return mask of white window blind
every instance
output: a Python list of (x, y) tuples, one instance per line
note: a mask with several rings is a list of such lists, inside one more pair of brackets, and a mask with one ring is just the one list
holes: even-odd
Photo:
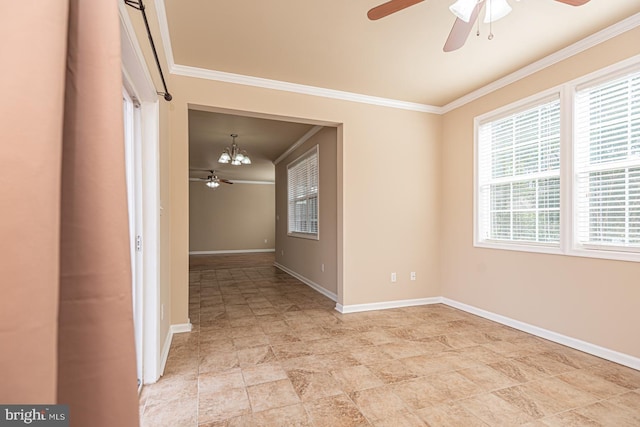
[(574, 166), (575, 178), (576, 244), (585, 247), (593, 246), (607, 249), (640, 250), (640, 71), (636, 71), (597, 84), (578, 89), (576, 95)]
[(317, 238), (319, 226), (318, 222), (319, 206), (318, 199), (319, 187), (318, 145), (287, 166), (288, 180), (288, 234), (302, 234), (308, 237)]
[(539, 101), (536, 105), (497, 119), (490, 119), (479, 124), (477, 146), (478, 213), (479, 241), (524, 242), (558, 246), (560, 238), (560, 103), (558, 95)]

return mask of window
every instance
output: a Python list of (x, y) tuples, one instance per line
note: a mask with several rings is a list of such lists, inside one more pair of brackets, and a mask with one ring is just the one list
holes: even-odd
[(489, 241), (532, 242), (558, 245), (560, 220), (560, 101), (555, 95), (551, 100), (547, 99), (531, 107), (480, 124), (478, 133), (479, 205), (479, 239)]
[(640, 72), (636, 71), (592, 86), (577, 89), (576, 98), (575, 175), (576, 187), (577, 243), (583, 246), (593, 245), (619, 249), (640, 249)]
[(288, 190), (288, 234), (296, 236), (317, 239), (319, 230), (319, 225), (318, 221), (319, 213), (319, 178), (318, 155), (318, 145), (287, 166)]
[(640, 58), (635, 57), (623, 62), (475, 119), (474, 246), (625, 260), (640, 262)]

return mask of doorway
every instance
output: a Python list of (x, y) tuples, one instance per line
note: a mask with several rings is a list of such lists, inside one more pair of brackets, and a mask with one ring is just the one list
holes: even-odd
[(127, 90), (123, 87), (123, 115), (126, 175), (129, 223), (129, 233), (132, 285), (133, 314), (138, 388), (142, 387), (143, 379), (143, 288), (142, 229), (142, 187), (141, 134), (140, 129), (141, 125), (140, 106)]
[[(189, 253), (192, 257), (236, 253), (275, 252), (275, 266), (336, 301), (340, 292), (341, 251), (340, 210), (341, 175), (339, 171), (342, 130), (340, 124), (188, 104), (189, 173)], [(319, 239), (300, 239), (287, 232), (287, 165), (311, 146), (320, 146), (320, 168), (322, 203), (320, 209), (322, 228)], [(273, 238), (268, 238), (245, 224), (258, 225), (250, 216), (259, 212), (255, 201), (260, 200), (257, 193), (248, 198), (241, 194), (241, 182), (257, 187), (264, 183), (273, 184), (269, 213), (259, 214), (258, 218), (269, 218)], [(237, 140), (252, 158), (251, 166), (221, 167), (217, 159), (228, 144), (230, 134), (239, 135)], [(204, 171), (237, 184), (213, 189), (206, 188), (206, 174), (198, 176), (198, 171)], [(238, 193), (239, 203), (231, 203), (231, 192)], [(243, 238), (242, 232), (249, 231), (253, 239)], [(192, 323), (198, 319), (190, 310), (189, 317)], [(264, 174), (256, 165), (263, 165), (269, 172)], [(232, 221), (247, 217), (237, 225)], [(252, 204), (243, 204), (242, 200), (249, 200)]]

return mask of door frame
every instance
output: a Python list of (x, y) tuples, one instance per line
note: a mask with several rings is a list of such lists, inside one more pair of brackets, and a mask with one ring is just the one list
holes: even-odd
[(142, 239), (142, 267), (140, 272), (142, 283), (142, 354), (140, 358), (142, 362), (142, 384), (155, 383), (160, 377), (160, 266), (160, 210), (159, 143), (159, 102), (157, 93), (139, 45), (124, 2), (118, 2), (120, 26), (123, 86), (138, 105), (139, 125), (139, 151), (141, 187), (141, 218), (142, 226), (138, 231)]
[(135, 101), (135, 97), (123, 86), (124, 133), (126, 176), (128, 207), (131, 268), (134, 329), (138, 386), (141, 387), (143, 383), (143, 319), (144, 309), (143, 305), (144, 289), (144, 275), (142, 246), (143, 224), (142, 194), (141, 122), (140, 105)]

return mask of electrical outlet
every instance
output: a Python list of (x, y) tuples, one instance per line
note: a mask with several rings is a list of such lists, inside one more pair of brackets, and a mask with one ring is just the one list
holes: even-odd
[(322, 264), (321, 265), (321, 271), (324, 272), (325, 271), (325, 267), (324, 263)]
[(397, 274), (394, 272), (392, 272), (391, 275), (391, 282), (396, 282), (397, 280)]
[(265, 244), (268, 243), (268, 239), (264, 239), (264, 242)]
[(284, 250), (281, 250), (281, 256), (284, 256)]
[(164, 304), (161, 304), (161, 320), (165, 319), (164, 318)]
[(416, 272), (411, 272), (410, 275), (410, 279), (411, 281), (415, 281), (416, 279)]

